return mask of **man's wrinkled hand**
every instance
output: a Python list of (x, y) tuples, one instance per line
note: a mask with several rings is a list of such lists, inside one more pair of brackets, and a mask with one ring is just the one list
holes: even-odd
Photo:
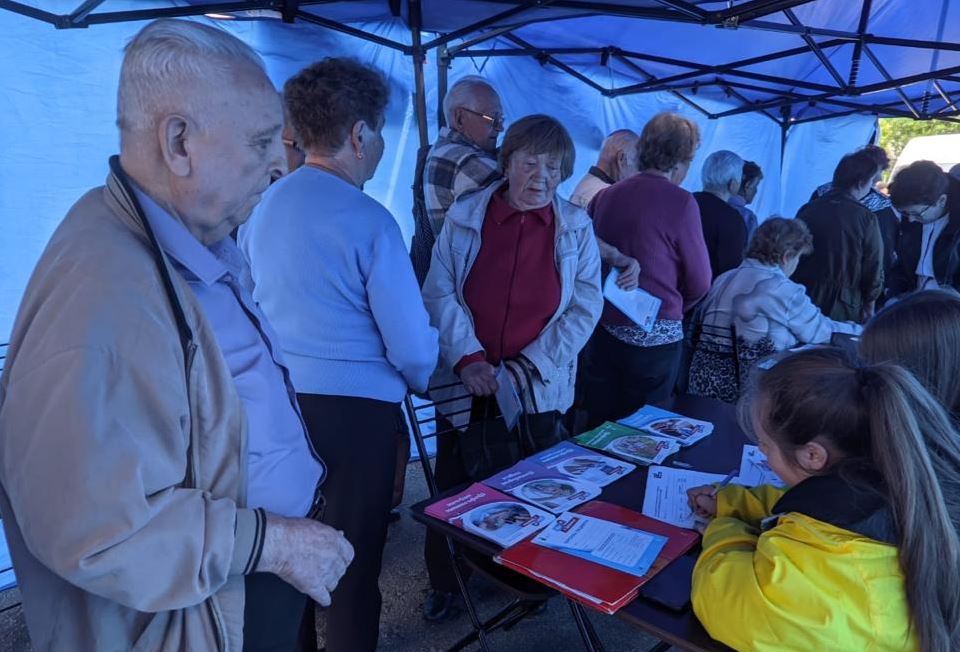
[(268, 513), (263, 550), (257, 571), (273, 573), (301, 592), (309, 596), (322, 606), (330, 606), (332, 593), (354, 557), (353, 547), (340, 532), (320, 522), (304, 518), (286, 518)]

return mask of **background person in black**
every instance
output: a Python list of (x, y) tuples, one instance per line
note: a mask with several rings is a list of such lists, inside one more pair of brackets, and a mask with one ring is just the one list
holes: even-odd
[(876, 162), (871, 154), (861, 150), (844, 157), (835, 169), (831, 191), (801, 208), (796, 218), (807, 224), (814, 239), (814, 253), (801, 260), (793, 279), (806, 287), (808, 295), (824, 314), (836, 321), (863, 322), (872, 315), (884, 284), (882, 241), (878, 223), (873, 213), (859, 202), (872, 190), (877, 168)]
[[(900, 234), (900, 218), (894, 209), (890, 198), (878, 191), (875, 187), (890, 164), (889, 156), (884, 148), (874, 145), (867, 145), (858, 151), (874, 159), (877, 166), (871, 189), (859, 202), (867, 208), (876, 216), (880, 230), (883, 247), (883, 263), (885, 286), (881, 299), (887, 296), (887, 288), (892, 276), (892, 271), (897, 259)], [(833, 187), (832, 181), (818, 187), (810, 197), (811, 202), (829, 193)]]
[(742, 262), (747, 243), (747, 227), (739, 211), (728, 203), (731, 196), (739, 192), (743, 174), (743, 160), (732, 151), (720, 150), (709, 155), (703, 165), (701, 174), (704, 191), (694, 193), (694, 197), (699, 207), (704, 237), (708, 250), (713, 279), (725, 272), (738, 266)]
[(960, 180), (947, 174), (936, 164), (930, 161), (918, 161), (899, 171), (890, 186), (891, 201), (903, 217), (898, 260), (891, 275), (890, 290), (893, 296), (917, 290), (948, 286), (960, 290)]

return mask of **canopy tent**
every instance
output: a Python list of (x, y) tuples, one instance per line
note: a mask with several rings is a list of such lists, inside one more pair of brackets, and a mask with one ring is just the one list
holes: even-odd
[[(754, 207), (761, 218), (775, 213), (793, 215), (816, 185), (828, 179), (839, 157), (875, 137), (875, 115), (912, 115), (900, 94), (924, 117), (952, 119), (959, 114), (951, 98), (959, 96), (960, 46), (946, 42), (959, 36), (958, 2), (939, 0), (838, 2), (829, 0), (705, 2), (650, 0), (509, 2), (505, 0), (403, 0), (212, 2), (152, 0), (34, 0), (28, 3), (0, 0), (0, 62), (4, 110), (0, 115), (0, 170), (0, 215), (5, 227), (0, 243), (0, 342), (5, 338), (31, 268), (56, 224), (84, 190), (103, 182), (106, 157), (115, 151), (114, 102), (122, 47), (147, 19), (159, 16), (194, 16), (219, 23), (260, 51), (277, 86), (298, 69), (321, 56), (349, 54), (383, 69), (393, 88), (385, 135), (388, 151), (367, 190), (393, 212), (407, 237), (412, 234), (410, 186), (418, 142), (433, 141), (441, 116), (437, 113), (445, 87), (464, 74), (481, 73), (500, 90), (508, 119), (540, 111), (559, 117), (577, 144), (576, 173), (560, 190), (567, 194), (594, 159), (605, 134), (622, 126), (638, 129), (659, 110), (676, 110), (699, 123), (704, 141), (685, 187), (698, 190), (700, 162), (711, 152), (725, 147), (759, 163), (766, 175)], [(901, 89), (886, 82), (881, 67), (891, 78), (908, 77)]]

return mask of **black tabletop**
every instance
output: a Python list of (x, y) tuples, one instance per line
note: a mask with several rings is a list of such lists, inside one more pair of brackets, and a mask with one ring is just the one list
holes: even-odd
[[(699, 471), (727, 474), (731, 470), (739, 468), (743, 445), (749, 442), (738, 425), (733, 406), (713, 399), (684, 395), (662, 402), (659, 406), (683, 415), (713, 423), (714, 431), (712, 435), (691, 446), (684, 448), (665, 463), (669, 465), (675, 460)], [(644, 631), (679, 648), (696, 652), (720, 652), (730, 649), (710, 638), (691, 611), (680, 613), (661, 607), (640, 597), (619, 611), (617, 616)], [(414, 518), (439, 533), (447, 535), (477, 553), (492, 557), (500, 553), (502, 548), (493, 543), (426, 515), (423, 510), (437, 499), (429, 499), (412, 505), (410, 509)], [(638, 466), (637, 471), (603, 489), (600, 499), (641, 512), (642, 508), (648, 467)], [(459, 487), (442, 495), (451, 495), (464, 488)]]

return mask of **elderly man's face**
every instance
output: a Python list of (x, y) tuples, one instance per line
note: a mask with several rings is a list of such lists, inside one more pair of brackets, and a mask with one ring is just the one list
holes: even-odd
[(561, 163), (560, 156), (552, 154), (537, 154), (521, 149), (512, 154), (507, 165), (506, 174), (509, 186), (508, 191), (511, 203), (514, 207), (523, 210), (531, 210), (543, 207), (551, 203), (561, 179)]
[(496, 151), (499, 134), (503, 131), (503, 112), (499, 96), (492, 89), (485, 87), (477, 87), (462, 106), (456, 108), (453, 116), (455, 123), (452, 127), (458, 131), (483, 150), (491, 153)]
[(280, 97), (267, 78), (259, 70), (237, 69), (215, 98), (208, 98), (199, 124), (185, 136), (184, 147), (189, 157), (189, 174), (179, 178), (174, 189), (178, 211), (188, 229), (205, 245), (217, 242), (246, 220), (273, 179), (283, 174), (287, 167), (282, 139), (283, 115)]

